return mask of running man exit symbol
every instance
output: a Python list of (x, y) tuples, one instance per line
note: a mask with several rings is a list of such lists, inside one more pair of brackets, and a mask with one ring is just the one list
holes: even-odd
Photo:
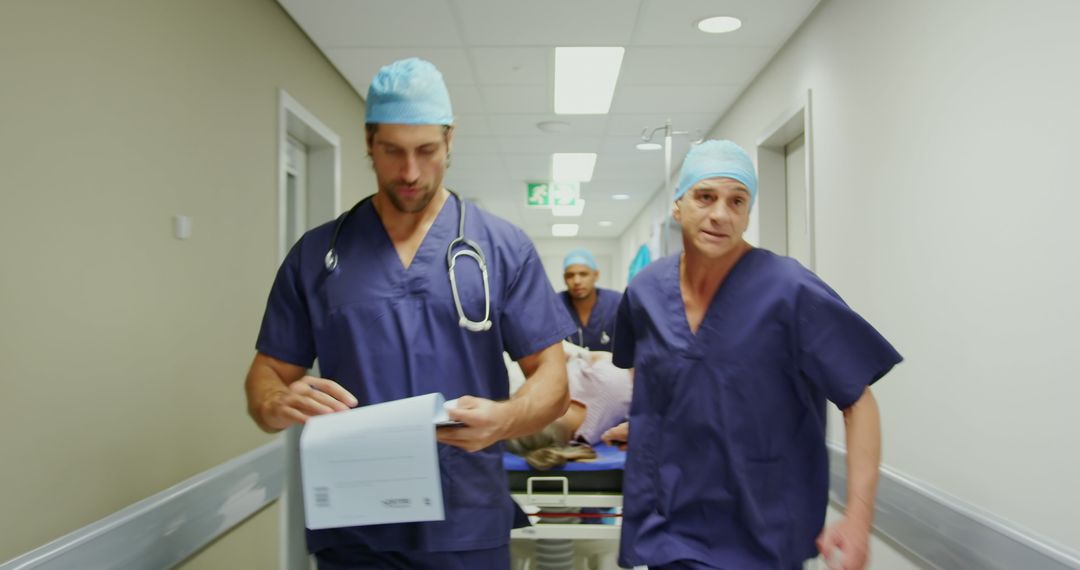
[(549, 185), (546, 183), (527, 183), (526, 205), (534, 207), (549, 207), (551, 204), (550, 200)]

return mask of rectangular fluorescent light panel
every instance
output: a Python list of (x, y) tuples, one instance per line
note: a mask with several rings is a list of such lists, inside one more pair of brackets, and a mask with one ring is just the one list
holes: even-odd
[(562, 217), (571, 217), (582, 216), (585, 204), (585, 200), (579, 198), (574, 205), (564, 206), (558, 205), (552, 206), (551, 211), (553, 216)]
[(609, 112), (625, 49), (621, 47), (556, 47), (555, 58), (554, 109), (555, 114), (605, 114)]
[(561, 223), (559, 224), (552, 224), (552, 236), (557, 237), (573, 237), (577, 235), (579, 230), (579, 224), (567, 224)]
[(592, 178), (597, 157), (597, 153), (552, 153), (552, 182), (589, 182)]

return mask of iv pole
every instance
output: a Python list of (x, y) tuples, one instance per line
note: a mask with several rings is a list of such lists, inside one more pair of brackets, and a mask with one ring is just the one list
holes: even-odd
[(658, 131), (663, 131), (664, 135), (664, 140), (663, 144), (664, 156), (663, 172), (664, 178), (663, 188), (674, 200), (674, 189), (671, 184), (672, 143), (674, 135), (681, 135), (690, 134), (686, 131), (673, 131), (671, 123), (671, 119), (669, 117), (663, 126), (652, 129), (646, 128), (642, 130), (641, 141), (638, 145), (639, 150), (655, 150), (660, 145), (657, 143), (653, 143), (652, 139)]
[[(689, 131), (673, 131), (671, 123), (671, 119), (667, 118), (663, 126), (652, 129), (646, 128), (642, 131), (641, 140), (637, 147), (641, 150), (656, 150), (660, 145), (651, 141), (658, 131), (664, 131), (664, 141), (663, 145), (664, 155), (663, 173), (664, 177), (663, 188), (670, 201), (674, 202), (675, 189), (672, 183), (672, 148), (674, 135), (688, 135)], [(665, 216), (658, 225), (661, 231), (661, 249), (668, 249), (664, 239), (668, 218)], [(701, 141), (694, 141), (696, 143)]]
[(664, 172), (665, 176), (664, 180), (666, 189), (671, 197), (673, 202), (674, 196), (674, 191), (670, 182), (671, 178), (672, 144), (672, 131), (670, 118), (668, 118), (664, 127), (665, 131), (664, 144), (665, 159)]

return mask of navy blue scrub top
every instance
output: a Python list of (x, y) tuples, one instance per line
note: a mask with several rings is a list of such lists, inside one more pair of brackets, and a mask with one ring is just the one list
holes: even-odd
[(635, 369), (630, 418), (632, 428), (624, 481), (624, 513), (620, 555), (621, 565), (660, 565), (687, 559), (719, 568), (759, 569), (800, 568), (803, 560), (816, 555), (815, 541), (823, 526), (828, 496), (828, 461), (825, 444), (826, 399), (845, 409), (902, 359), (892, 346), (819, 278), (792, 259), (754, 248), (741, 258), (718, 289), (696, 334), (690, 330), (679, 288), (679, 254), (656, 261), (642, 270), (625, 292), (617, 317), (614, 364)]
[[(508, 399), (509, 384), (503, 356), (504, 349), (515, 360), (557, 343), (575, 329), (553, 290), (531, 241), (516, 227), (467, 203), (465, 236), (479, 243), (488, 263), (493, 327), (486, 332), (471, 332), (459, 327), (447, 272), (446, 249), (458, 232), (458, 200), (447, 199), (408, 269), (404, 268), (370, 200), (360, 205), (346, 220), (337, 242), (339, 266), (331, 273), (323, 266), (336, 222), (327, 223), (306, 233), (287, 255), (273, 284), (256, 347), (259, 352), (308, 369), (317, 357), (321, 375), (340, 383), (366, 405), (440, 391), (449, 400), (466, 394), (497, 400)], [(456, 551), (495, 548), (507, 543), (517, 510), (508, 493), (500, 443), (473, 454), (440, 443), (438, 450), (446, 517), (445, 521), (371, 526), (308, 531), (308, 546), (312, 553), (332, 546), (361, 545), (376, 551)], [(469, 258), (460, 257), (455, 271), (465, 314), (475, 321), (483, 317), (484, 299), (480, 270)]]
[(615, 319), (621, 298), (621, 294), (615, 291), (596, 287), (597, 299), (591, 311), (587, 326), (582, 326), (579, 316), (568, 291), (564, 291), (559, 294), (569, 314), (577, 328), (575, 332), (565, 338), (568, 342), (591, 350), (608, 351), (612, 350), (611, 340), (614, 335), (614, 329)]

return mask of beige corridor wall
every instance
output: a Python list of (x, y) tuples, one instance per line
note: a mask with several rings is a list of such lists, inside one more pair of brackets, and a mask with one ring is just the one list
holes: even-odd
[[(1080, 18), (1080, 3), (1068, 0), (910, 0), (825, 0), (709, 134), (737, 141), (755, 155), (759, 138), (812, 89), (817, 272), (888, 337), (907, 359), (875, 388), (883, 412), (885, 464), (1024, 531), (1080, 553), (1080, 463), (1076, 410), (1080, 392), (1074, 360), (1080, 336), (1080, 267), (1075, 226), (1080, 200), (1076, 179), (1080, 117), (1080, 38), (1073, 29)], [(651, 223), (670, 210), (670, 202), (659, 196), (622, 237), (622, 252), (637, 246)], [(703, 64), (702, 73), (724, 73)], [(758, 238), (755, 218), (748, 237)]]
[[(0, 422), (1, 561), (38, 546), (268, 441), (246, 417), (242, 386), (269, 287), (276, 269), (278, 88), (284, 88), (342, 138), (343, 203), (347, 204), (375, 190), (363, 151), (362, 101), (273, 0), (105, 1), (17, 0), (0, 3), (0, 361), (3, 371)], [(242, 533), (241, 558), (209, 563), (208, 567), (269, 568), (277, 565), (276, 522), (264, 520)], [(171, 217), (177, 213), (192, 217), (193, 236), (184, 242), (173, 238)], [(233, 539), (227, 537), (199, 557), (210, 560)], [(276, 508), (257, 516), (273, 518)]]

